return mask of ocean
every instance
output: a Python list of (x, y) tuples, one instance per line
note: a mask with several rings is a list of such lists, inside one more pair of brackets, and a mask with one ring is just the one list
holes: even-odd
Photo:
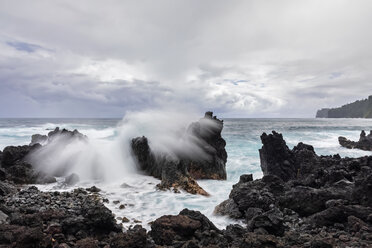
[[(226, 181), (202, 180), (197, 181), (212, 196), (208, 197), (183, 193), (178, 194), (167, 191), (160, 191), (154, 186), (161, 181), (136, 171), (127, 151), (131, 132), (123, 132), (124, 127), (128, 124), (120, 119), (0, 119), (0, 150), (9, 145), (22, 145), (29, 144), (33, 133), (46, 134), (57, 126), (71, 130), (76, 129), (88, 136), (93, 143), (87, 147), (70, 149), (62, 147), (60, 151), (67, 157), (77, 149), (79, 160), (74, 162), (76, 171), (82, 179), (77, 186), (69, 187), (63, 186), (63, 178), (58, 178), (57, 183), (46, 185), (36, 185), (41, 190), (57, 190), (61, 191), (70, 190), (76, 187), (88, 187), (94, 185), (102, 189), (101, 195), (110, 201), (105, 205), (111, 209), (118, 219), (125, 217), (129, 219), (130, 223), (124, 223), (125, 228), (139, 221), (144, 227), (149, 228), (149, 223), (159, 217), (166, 214), (178, 214), (182, 209), (187, 208), (200, 211), (213, 221), (218, 227), (223, 228), (234, 221), (227, 218), (213, 215), (214, 207), (227, 198), (233, 185), (238, 182), (240, 175), (245, 174), (253, 174), (255, 180), (263, 176), (260, 167), (258, 150), (261, 146), (260, 135), (264, 132), (268, 133), (274, 130), (283, 134), (288, 146), (291, 148), (299, 142), (307, 143), (313, 146), (318, 154), (323, 155), (339, 154), (343, 157), (357, 157), (372, 154), (371, 152), (345, 149), (338, 144), (338, 137), (343, 136), (357, 141), (361, 130), (372, 130), (372, 119), (224, 119), (224, 127), (222, 135), (227, 144), (226, 148), (228, 155)], [(94, 170), (104, 174), (106, 180), (95, 180), (90, 174), (92, 169), (91, 164), (95, 165)], [(47, 170), (58, 164), (64, 164), (52, 159), (42, 167)], [(149, 130), (138, 128), (139, 132), (144, 131), (144, 134), (148, 134)], [(162, 126), (157, 125), (156, 130), (162, 130)], [(159, 136), (164, 137), (166, 130)], [(120, 201), (119, 205), (113, 202)], [(170, 129), (167, 125), (164, 129)], [(123, 204), (124, 208), (119, 206)]]

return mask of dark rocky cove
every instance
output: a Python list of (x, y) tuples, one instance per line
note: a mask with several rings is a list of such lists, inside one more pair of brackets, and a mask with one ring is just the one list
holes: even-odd
[[(181, 247), (185, 248), (204, 247), (370, 247), (372, 243), (372, 156), (357, 158), (342, 158), (338, 155), (328, 156), (318, 156), (311, 145), (300, 143), (292, 149), (289, 149), (282, 135), (276, 132), (261, 135), (263, 145), (259, 152), (264, 178), (254, 180), (253, 175), (242, 175), (239, 182), (233, 186), (229, 198), (214, 209), (217, 214), (244, 221), (244, 225), (229, 225), (223, 230), (219, 229), (205, 216), (199, 212), (187, 209), (182, 210), (178, 215), (165, 215), (152, 222), (150, 232), (138, 225), (124, 231), (111, 212), (104, 204), (106, 200), (98, 188), (79, 188), (69, 192), (41, 192), (34, 186), (30, 187), (26, 184), (38, 184), (54, 182), (57, 175), (48, 175), (37, 170), (28, 160), (28, 155), (58, 135), (63, 135), (69, 139), (84, 140), (88, 138), (78, 132), (57, 129), (45, 136), (34, 135), (30, 146), (7, 147), (0, 154), (1, 165), (0, 172), (0, 247)], [(225, 142), (221, 136), (223, 122), (208, 112), (205, 117), (189, 126), (184, 135), (193, 137), (207, 156), (196, 158), (187, 154), (157, 154), (152, 150), (150, 141), (145, 137), (133, 138), (131, 145), (141, 171), (162, 180), (157, 187), (163, 189), (184, 190), (190, 193), (206, 195), (214, 192), (206, 192), (197, 184), (196, 179), (211, 179), (224, 180), (226, 176), (226, 159)], [(66, 183), (78, 180), (77, 175), (67, 175)]]

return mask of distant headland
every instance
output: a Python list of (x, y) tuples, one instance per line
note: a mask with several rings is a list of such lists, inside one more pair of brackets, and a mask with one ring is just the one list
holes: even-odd
[(318, 110), (316, 114), (316, 118), (372, 118), (372, 95), (367, 98), (367, 99), (355, 101), (355, 102), (344, 105), (342, 107), (334, 108), (324, 108), (320, 110)]

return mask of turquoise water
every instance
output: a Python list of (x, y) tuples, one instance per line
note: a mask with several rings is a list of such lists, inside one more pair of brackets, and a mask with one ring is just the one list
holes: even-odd
[[(252, 173), (256, 179), (262, 176), (259, 163), (259, 155), (258, 150), (261, 146), (260, 135), (264, 132), (275, 130), (282, 133), (290, 149), (299, 142), (313, 145), (317, 153), (322, 155), (337, 154), (344, 156), (355, 157), (367, 155), (372, 155), (371, 152), (351, 150), (340, 147), (337, 140), (338, 136), (345, 136), (354, 140), (358, 139), (361, 130), (372, 130), (372, 120), (366, 119), (224, 119), (224, 125), (223, 136), (227, 143), (226, 149), (228, 154), (227, 172), (228, 176), (226, 181), (203, 180), (198, 183), (213, 196), (209, 197), (197, 196), (184, 193), (178, 194), (156, 190), (155, 185), (160, 182), (152, 177), (126, 172), (118, 172), (116, 167), (110, 166), (111, 163), (104, 163), (103, 170), (111, 170), (113, 174), (119, 175), (120, 181), (99, 182), (86, 180), (77, 186), (88, 186), (94, 183), (103, 189), (103, 194), (111, 201), (107, 205), (118, 217), (125, 216), (132, 220), (142, 220), (144, 225), (162, 215), (167, 214), (176, 214), (186, 207), (201, 211), (214, 221), (218, 226), (222, 227), (231, 222), (231, 220), (213, 215), (213, 210), (216, 205), (227, 198), (233, 184), (237, 182), (241, 174)], [(97, 145), (101, 148), (119, 146), (128, 140), (119, 140), (129, 136), (122, 136), (123, 124), (120, 119), (0, 119), (0, 150), (9, 145), (21, 145), (29, 143), (31, 135), (36, 133), (45, 134), (57, 126), (70, 129), (77, 129), (97, 143), (88, 148), (93, 150)], [(44, 190), (70, 190), (58, 183), (39, 187)], [(112, 203), (115, 199), (134, 205), (121, 210)], [(110, 158), (112, 163), (116, 157), (110, 154), (112, 149), (104, 149), (104, 158)], [(117, 166), (130, 167), (130, 163), (123, 159)], [(126, 182), (127, 187), (119, 186)], [(156, 126), (157, 130), (162, 128)]]

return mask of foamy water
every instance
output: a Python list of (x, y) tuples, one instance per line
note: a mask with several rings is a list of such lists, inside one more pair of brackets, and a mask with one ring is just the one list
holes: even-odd
[[(102, 162), (105, 170), (114, 170), (106, 174), (118, 176), (101, 181), (85, 179), (74, 187), (88, 187), (95, 185), (102, 190), (101, 195), (110, 201), (106, 204), (117, 217), (125, 217), (129, 219), (130, 223), (125, 223), (125, 228), (139, 221), (148, 228), (148, 223), (165, 214), (176, 214), (185, 208), (199, 210), (214, 222), (218, 227), (223, 228), (233, 221), (226, 218), (213, 215), (214, 207), (222, 201), (228, 198), (232, 185), (238, 181), (241, 174), (252, 173), (256, 179), (262, 176), (260, 167), (258, 150), (261, 146), (260, 135), (264, 132), (275, 130), (282, 133), (290, 149), (299, 142), (313, 145), (318, 154), (326, 155), (338, 153), (342, 156), (356, 157), (372, 154), (371, 152), (355, 150), (350, 150), (340, 147), (337, 140), (338, 136), (345, 136), (351, 139), (358, 140), (361, 129), (372, 130), (372, 120), (360, 119), (226, 119), (223, 134), (227, 144), (226, 148), (228, 155), (227, 169), (228, 177), (226, 181), (202, 180), (197, 182), (212, 196), (208, 197), (184, 193), (176, 194), (169, 191), (158, 191), (155, 186), (160, 181), (152, 177), (146, 176), (127, 168), (134, 165), (124, 159), (118, 163), (115, 153), (122, 152), (121, 148), (114, 152), (111, 148), (113, 145), (120, 146), (121, 142), (117, 143), (122, 134), (121, 128), (116, 127), (120, 123), (120, 119), (84, 119), (78, 120), (64, 119), (6, 120), (0, 118), (0, 150), (9, 145), (21, 145), (29, 143), (31, 135), (37, 133), (46, 134), (57, 126), (70, 129), (78, 129), (81, 133), (86, 134), (94, 145), (99, 147), (93, 148), (100, 156), (109, 160)], [(72, 190), (61, 185), (62, 178), (55, 184), (37, 186), (42, 190)], [(149, 130), (144, 123), (140, 130), (148, 135)], [(121, 204), (125, 205), (125, 209), (120, 209)], [(109, 161), (110, 156), (115, 161)], [(114, 201), (121, 202), (115, 205)], [(113, 167), (112, 163), (117, 163)], [(137, 121), (141, 121), (140, 117)]]

